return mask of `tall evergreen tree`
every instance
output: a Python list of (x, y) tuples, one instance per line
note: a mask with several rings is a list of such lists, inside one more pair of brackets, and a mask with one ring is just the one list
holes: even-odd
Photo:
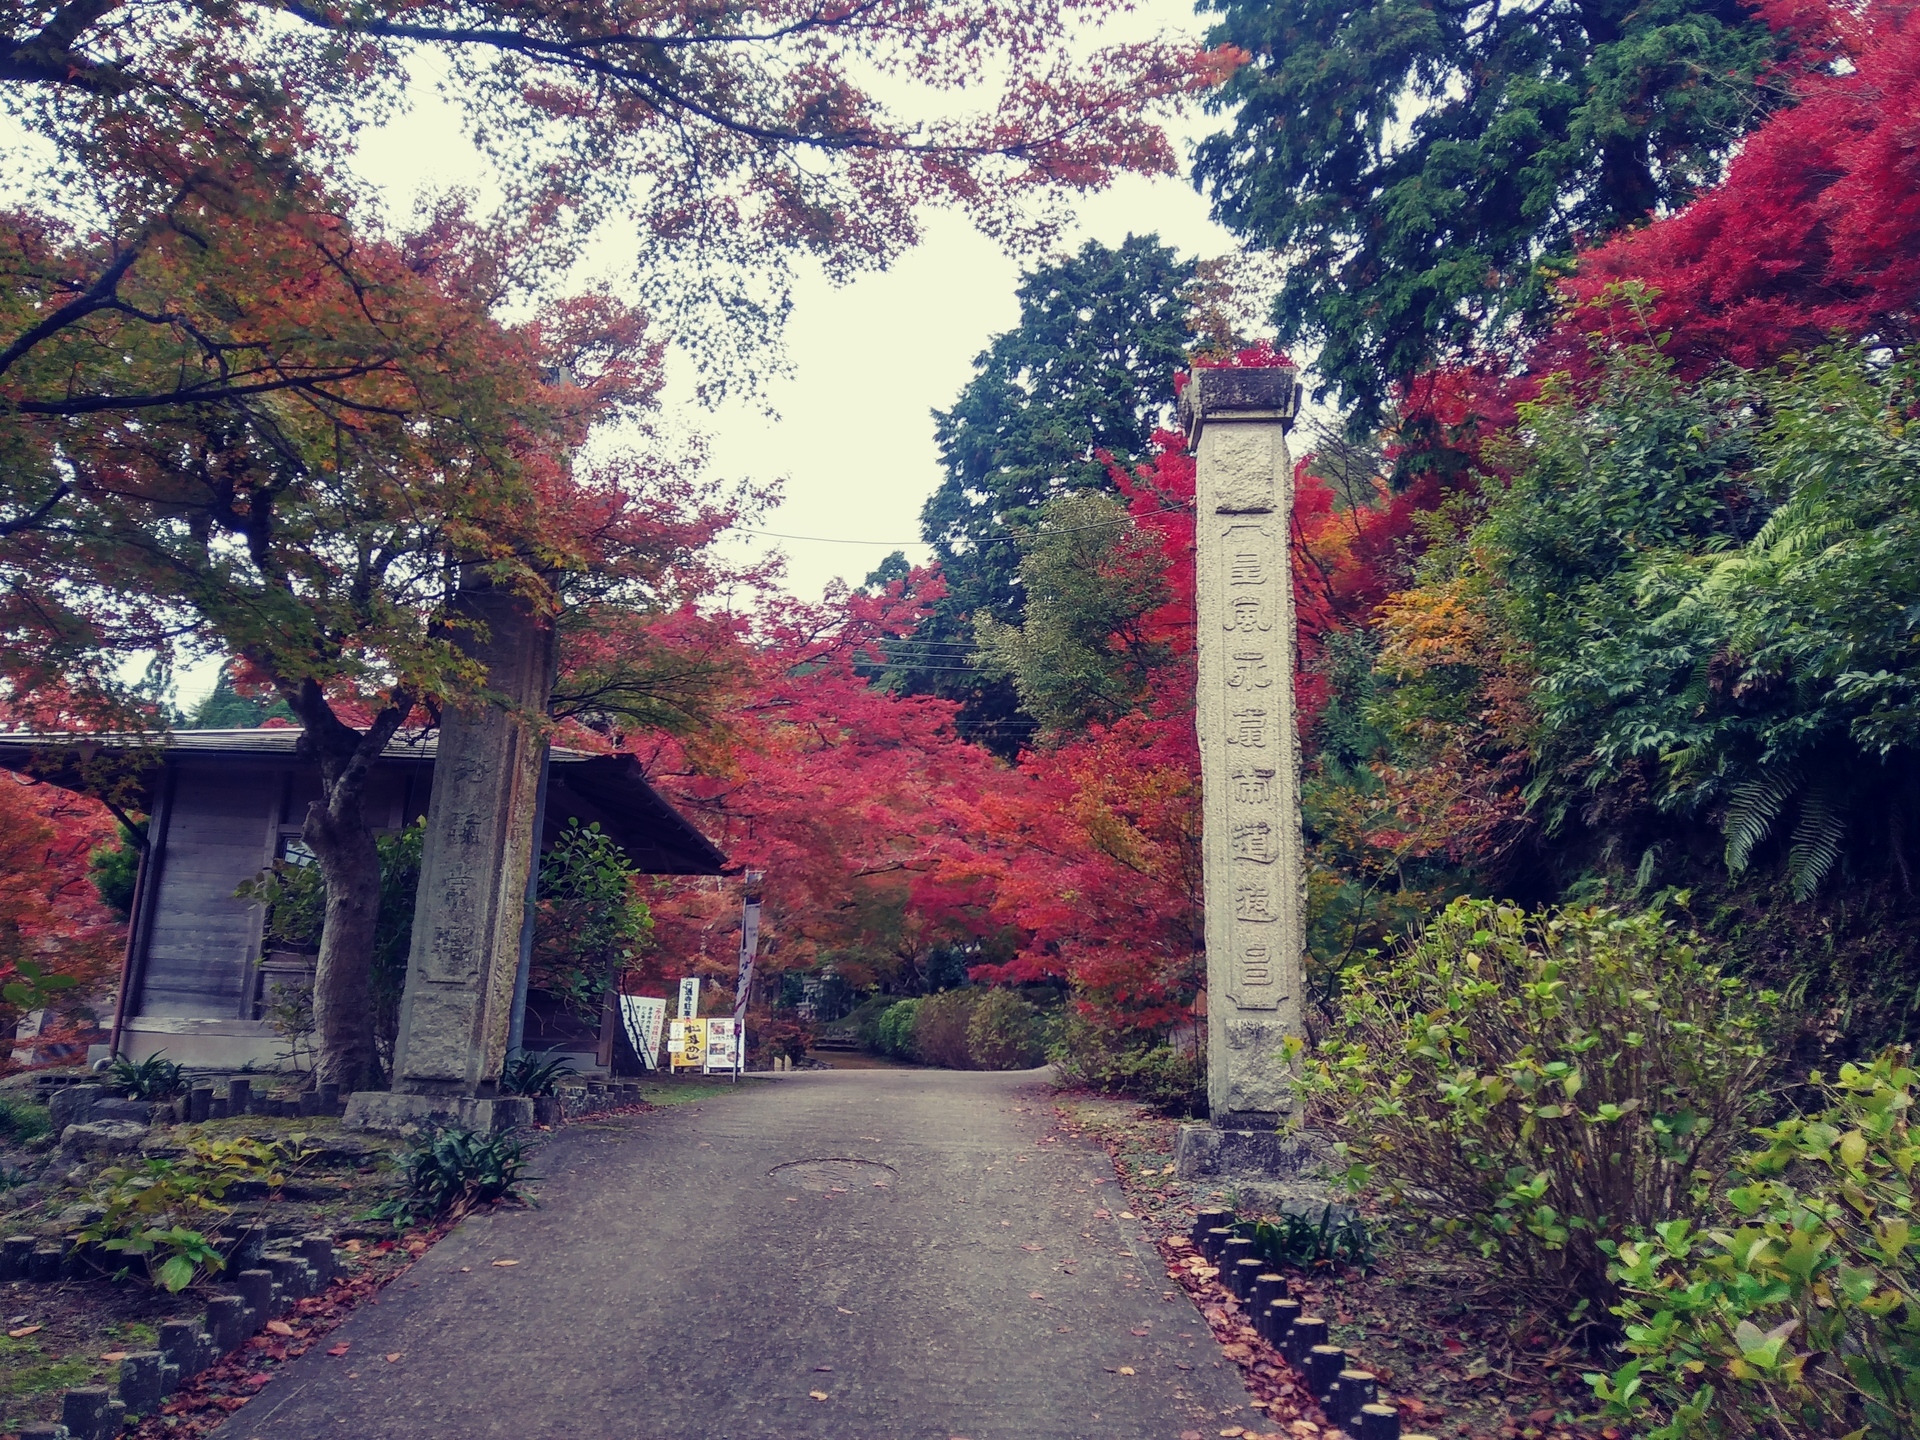
[(1758, 83), (1785, 54), (1785, 43), (1741, 0), (1545, 0), (1512, 6), (1455, 0), (1208, 0), (1219, 19), (1209, 43), (1239, 46), (1252, 57), (1208, 102), (1234, 122), (1199, 145), (1194, 172), (1220, 223), (1290, 262), (1274, 311), (1282, 342), (1319, 345), (1318, 368), (1364, 428), (1376, 418), (1391, 383), (1438, 359), (1459, 358), (1526, 331), (1549, 307), (1551, 281), (1577, 248), (1684, 203), (1719, 176), (1730, 149), (1781, 97), (1777, 86)]
[(1035, 526), (1047, 501), (1066, 494), (1112, 490), (1105, 455), (1125, 465), (1146, 456), (1154, 428), (1168, 422), (1174, 398), (1172, 379), (1192, 343), (1191, 294), (1197, 267), (1153, 236), (1130, 236), (1116, 249), (1090, 240), (1076, 253), (1031, 270), (1019, 285), (1020, 321), (975, 359), (975, 373), (950, 410), (933, 412), (945, 477), (922, 511), (922, 533), (941, 563), (949, 592), (914, 636), (891, 649), (887, 682), (904, 690), (963, 698), (962, 729), (1002, 750), (1011, 750), (1033, 723), (1019, 715), (1019, 699), (1010, 681), (972, 669), (976, 615), (1017, 626), (1025, 615), (1017, 535)]

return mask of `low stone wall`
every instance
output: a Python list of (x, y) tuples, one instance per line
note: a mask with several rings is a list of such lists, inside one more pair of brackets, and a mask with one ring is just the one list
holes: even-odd
[[(120, 1433), (129, 1417), (157, 1414), (165, 1398), (291, 1308), (297, 1300), (322, 1293), (341, 1268), (331, 1235), (309, 1234), (276, 1248), (264, 1234), (243, 1236), (234, 1254), (236, 1292), (211, 1299), (202, 1320), (168, 1320), (159, 1326), (158, 1349), (128, 1354), (120, 1363), (118, 1393), (104, 1386), (83, 1387), (65, 1392), (60, 1422), (25, 1426), (19, 1440), (109, 1440)], [(15, 1269), (23, 1252), (37, 1263), (44, 1248), (31, 1237), (12, 1237), (0, 1243), (0, 1279), (42, 1278)]]

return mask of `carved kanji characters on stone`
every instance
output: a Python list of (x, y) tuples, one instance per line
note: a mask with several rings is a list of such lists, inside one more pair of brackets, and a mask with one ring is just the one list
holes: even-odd
[(1273, 908), (1273, 892), (1266, 883), (1242, 883), (1235, 887), (1234, 915), (1237, 920), (1255, 923), (1271, 923), (1279, 918)]
[(1236, 766), (1231, 769), (1232, 797), (1235, 801), (1244, 804), (1266, 804), (1272, 797), (1272, 784), (1276, 772), (1270, 767)]
[(1241, 984), (1248, 987), (1267, 987), (1273, 984), (1271, 948), (1264, 944), (1251, 944), (1242, 949), (1239, 980)]
[(1231, 831), (1234, 858), (1264, 865), (1272, 863), (1276, 857), (1275, 842), (1272, 826), (1266, 820), (1236, 823)]
[(1230, 561), (1228, 578), (1229, 584), (1239, 586), (1264, 586), (1268, 578), (1262, 557), (1256, 552), (1243, 551), (1234, 554)]
[(1241, 595), (1229, 600), (1224, 625), (1228, 631), (1244, 634), (1262, 633), (1271, 630), (1271, 622), (1267, 615), (1267, 608), (1264, 597), (1256, 595)]
[(1227, 684), (1231, 689), (1268, 689), (1272, 683), (1267, 656), (1257, 651), (1233, 652), (1227, 674)]
[(1267, 731), (1268, 711), (1262, 707), (1248, 707), (1231, 710), (1228, 743), (1249, 748), (1265, 748), (1267, 744)]

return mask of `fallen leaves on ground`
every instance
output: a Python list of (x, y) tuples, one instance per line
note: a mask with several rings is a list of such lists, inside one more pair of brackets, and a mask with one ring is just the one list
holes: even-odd
[(827, 1392), (819, 1390), (813, 1390), (809, 1392), (809, 1397), (816, 1401), (825, 1401), (830, 1398)]
[(521, 1262), (516, 1259), (500, 1259), (492, 1262), (493, 1266), (502, 1268), (516, 1266)]
[(38, 1324), (33, 1324), (12, 1329), (7, 1332), (9, 1338), (17, 1339), (30, 1336), (42, 1330), (45, 1326)]

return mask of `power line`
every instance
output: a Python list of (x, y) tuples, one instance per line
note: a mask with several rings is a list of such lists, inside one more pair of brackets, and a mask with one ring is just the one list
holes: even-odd
[[(846, 537), (832, 537), (767, 531), (746, 527), (731, 527), (734, 533), (770, 538), (821, 543), (895, 547), (934, 544), (922, 538), (907, 540), (871, 540)], [(1181, 504), (1147, 512), (1121, 520), (1066, 527), (1045, 527), (1046, 533), (1060, 534), (1120, 527), (1151, 516), (1187, 512), (1187, 505)], [(996, 543), (1016, 543), (1037, 533), (1040, 527), (1033, 527), (1020, 533), (1003, 536), (971, 537), (968, 542), (976, 547)]]

